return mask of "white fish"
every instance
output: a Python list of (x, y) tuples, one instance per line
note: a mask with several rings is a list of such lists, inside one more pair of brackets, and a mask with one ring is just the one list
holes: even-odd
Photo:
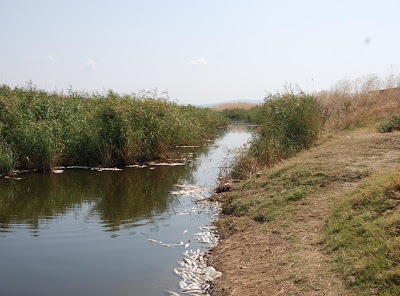
[(184, 230), (183, 233), (184, 234), (189, 230)]
[(184, 247), (186, 248), (190, 246), (190, 245), (189, 241), (188, 243), (186, 243)]
[(148, 239), (148, 241), (153, 242), (159, 242), (157, 240), (153, 239)]
[(179, 287), (182, 289), (186, 287), (187, 285), (184, 281), (180, 281), (179, 283)]
[(171, 295), (175, 296), (179, 296), (181, 295), (177, 293), (172, 291), (165, 291)]

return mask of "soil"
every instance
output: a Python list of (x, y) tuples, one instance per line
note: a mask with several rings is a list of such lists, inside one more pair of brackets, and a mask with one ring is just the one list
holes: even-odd
[[(235, 295), (245, 296), (266, 295), (357, 295), (357, 291), (345, 284), (350, 279), (345, 279), (334, 268), (333, 259), (328, 252), (323, 239), (323, 228), (338, 197), (348, 190), (355, 187), (362, 178), (376, 172), (399, 166), (400, 154), (400, 132), (379, 134), (374, 127), (342, 132), (329, 136), (325, 136), (323, 142), (317, 146), (271, 168), (265, 168), (260, 171), (261, 175), (266, 174), (271, 171), (288, 164), (319, 163), (321, 170), (329, 171), (331, 166), (341, 166), (343, 170), (356, 172), (360, 176), (349, 181), (344, 180), (335, 182), (308, 195), (304, 202), (297, 203), (287, 216), (270, 222), (259, 223), (250, 219), (245, 220), (233, 217), (238, 222), (234, 232), (226, 228), (220, 223), (219, 228), (225, 238), (212, 251), (210, 264), (223, 273), (222, 277), (215, 281), (211, 294), (216, 296)], [(229, 193), (222, 193), (217, 199), (230, 199)]]

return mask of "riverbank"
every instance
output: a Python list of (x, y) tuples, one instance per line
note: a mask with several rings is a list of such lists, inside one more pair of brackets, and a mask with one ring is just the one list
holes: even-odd
[[(222, 271), (222, 277), (215, 282), (213, 294), (218, 296), (231, 295), (373, 295), (389, 291), (384, 289), (391, 282), (385, 281), (369, 285), (360, 281), (356, 273), (349, 274), (348, 270), (358, 270), (361, 274), (365, 266), (353, 258), (357, 256), (351, 249), (341, 248), (333, 244), (334, 237), (329, 233), (328, 223), (333, 220), (332, 211), (339, 206), (344, 194), (359, 186), (363, 179), (374, 178), (382, 171), (399, 168), (400, 152), (399, 132), (389, 133), (378, 133), (377, 128), (379, 123), (375, 122), (365, 126), (343, 131), (336, 131), (324, 135), (314, 147), (268, 168), (264, 167), (250, 178), (238, 184), (233, 191), (220, 194), (217, 198), (224, 201), (223, 212), (225, 216), (217, 223), (221, 233), (225, 237), (213, 251), (210, 260), (217, 270)], [(391, 267), (392, 283), (395, 287), (398, 264), (396, 256)], [(349, 251), (353, 256), (345, 256), (345, 261), (339, 256)], [(384, 267), (375, 272), (386, 275)], [(393, 239), (398, 240), (398, 234), (394, 234)], [(365, 248), (372, 248), (364, 241)]]
[(181, 105), (152, 93), (120, 95), (110, 91), (103, 94), (93, 93), (89, 94), (70, 91), (68, 94), (43, 92), (32, 86), (25, 88), (12, 88), (2, 85), (0, 89), (0, 174), (7, 175), (12, 174), (14, 169), (47, 171), (60, 166), (90, 166), (117, 167), (158, 159), (173, 158), (177, 146), (187, 146), (200, 145), (215, 135), (217, 128), (225, 125), (229, 122), (224, 115), (213, 110), (186, 105)]

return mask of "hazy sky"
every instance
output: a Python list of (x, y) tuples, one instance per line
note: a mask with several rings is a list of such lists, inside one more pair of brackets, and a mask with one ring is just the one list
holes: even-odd
[(327, 88), (342, 78), (354, 78), (369, 74), (386, 74), (390, 68), (400, 67), (400, 1), (337, 0), (331, 1), (302, 1), (202, 0), (84, 1), (0, 0), (0, 83), (22, 86), (30, 80), (40, 88), (50, 90), (72, 88), (76, 90), (111, 90), (128, 93), (132, 91), (157, 89), (161, 92), (167, 89), (171, 98), (183, 103), (199, 104), (243, 99), (260, 100), (269, 92), (280, 90), (287, 83), (298, 84), (305, 92)]

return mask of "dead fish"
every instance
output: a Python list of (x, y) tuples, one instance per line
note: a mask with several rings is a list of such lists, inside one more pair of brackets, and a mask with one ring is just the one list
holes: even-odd
[(171, 295), (175, 296), (179, 296), (181, 295), (177, 293), (172, 291), (165, 291)]
[(180, 281), (179, 283), (179, 287), (182, 289), (184, 289), (187, 285), (184, 281)]
[(183, 233), (184, 234), (189, 230), (184, 230)]
[(159, 242), (157, 240), (153, 239), (147, 239), (148, 241), (153, 242)]

